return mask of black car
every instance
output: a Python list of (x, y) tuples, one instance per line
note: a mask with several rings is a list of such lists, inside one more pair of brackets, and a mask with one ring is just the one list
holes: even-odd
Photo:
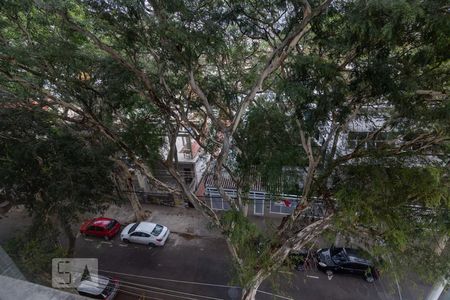
[(378, 272), (371, 261), (367, 259), (365, 255), (359, 250), (348, 248), (340, 248), (333, 247), (329, 248), (321, 249), (317, 251), (318, 267), (330, 276), (335, 272), (338, 273), (344, 273), (360, 275), (364, 277), (367, 282), (372, 282), (379, 277)]

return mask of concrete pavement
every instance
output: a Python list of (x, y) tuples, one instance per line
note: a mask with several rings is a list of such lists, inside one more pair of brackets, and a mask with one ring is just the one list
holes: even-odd
[(3, 215), (0, 215), (0, 245), (4, 245), (8, 240), (18, 235), (22, 232), (26, 231), (32, 223), (32, 218), (28, 214), (27, 210), (22, 206), (16, 206), (18, 207), (13, 207), (9, 210), (7, 214)]
[[(211, 228), (211, 225), (207, 219), (198, 211), (192, 208), (169, 207), (165, 206), (148, 204), (143, 204), (143, 209), (149, 213), (148, 221), (161, 224), (166, 226), (174, 233), (182, 234), (187, 236), (208, 237), (220, 237), (221, 235), (218, 230)], [(133, 221), (133, 217), (134, 215), (130, 205), (117, 206), (111, 205), (103, 214), (103, 216), (113, 218), (117, 220), (122, 224), (127, 224)]]
[(69, 293), (40, 285), (36, 284), (26, 281), (6, 276), (0, 275), (0, 300), (18, 300), (16, 299), (24, 300), (88, 300), (88, 298), (81, 296), (77, 294)]

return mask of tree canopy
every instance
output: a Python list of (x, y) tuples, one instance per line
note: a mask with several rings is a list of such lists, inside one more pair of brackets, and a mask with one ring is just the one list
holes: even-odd
[[(375, 254), (392, 256), (391, 265), (407, 265), (402, 257), (418, 248), (414, 266), (430, 276), (430, 255), (436, 245), (436, 237), (448, 234), (448, 169), (450, 104), (448, 100), (448, 58), (450, 21), (446, 1), (343, 1), (141, 1), (5, 1), (0, 18), (0, 84), (2, 103), (35, 101), (41, 106), (48, 106), (52, 115), (66, 123), (81, 125), (77, 131), (90, 130), (128, 155), (154, 184), (175, 193), (181, 193), (223, 231), (238, 270), (244, 270), (240, 283), (244, 288), (243, 299), (252, 299), (262, 281), (280, 266), (292, 249), (303, 247), (327, 230), (361, 237), (372, 243)], [(256, 256), (248, 252), (250, 243), (259, 235), (247, 216), (249, 185), (261, 178), (274, 194), (280, 181), (286, 191), (301, 194), (301, 202), (281, 224), (273, 239), (265, 243), (264, 255)], [(216, 188), (233, 211), (223, 219), (207, 203), (189, 190), (176, 168), (176, 135), (183, 127), (209, 155)], [(176, 191), (153, 177), (151, 163), (160, 158), (179, 185)], [(324, 203), (325, 213), (320, 219), (305, 220), (305, 213), (318, 200)], [(237, 198), (231, 198), (220, 183), (223, 176), (229, 176), (237, 186)], [(168, 157), (161, 157), (158, 151), (163, 142), (162, 135), (168, 136)], [(448, 258), (444, 255), (433, 259), (433, 267)], [(69, 135), (54, 140), (62, 145)]]
[(114, 188), (111, 178), (113, 163), (108, 157), (114, 153), (114, 148), (98, 139), (94, 133), (78, 130), (75, 126), (71, 128), (63, 126), (58, 120), (44, 110), (31, 104), (27, 106), (23, 102), (21, 107), (3, 108), (0, 113), (0, 173), (2, 180), (2, 191), (11, 202), (16, 205), (24, 205), (33, 217), (34, 225), (47, 227), (51, 225), (63, 229), (69, 239), (69, 252), (73, 251), (74, 241), (71, 225), (80, 219), (81, 214), (88, 212), (95, 212), (105, 208), (110, 203), (118, 201), (114, 193)]

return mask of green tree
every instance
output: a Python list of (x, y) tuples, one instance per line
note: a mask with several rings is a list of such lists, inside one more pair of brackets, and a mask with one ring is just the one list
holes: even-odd
[[(449, 210), (449, 198), (445, 188), (416, 193), (404, 181), (419, 172), (414, 187), (428, 184), (448, 186), (446, 164), (449, 146), (448, 58), (449, 38), (448, 6), (443, 1), (239, 1), (124, 1), (74, 1), (18, 4), (9, 1), (2, 12), (1, 87), (8, 95), (36, 99), (39, 103), (76, 112), (95, 131), (127, 153), (153, 182), (173, 192), (181, 192), (217, 226), (222, 229), (236, 263), (244, 299), (253, 299), (260, 284), (281, 265), (291, 250), (302, 247), (326, 230), (343, 231), (355, 224), (354, 234), (376, 241), (382, 228), (382, 239), (393, 256), (400, 257), (412, 249), (415, 242), (403, 239), (414, 227), (428, 237), (430, 250), (435, 246), (429, 238), (434, 234), (448, 234), (448, 226), (431, 227), (429, 222), (443, 223), (432, 216)], [(273, 240), (263, 243), (262, 254), (257, 256), (249, 250), (260, 235), (247, 217), (248, 204), (246, 193), (252, 181), (260, 177), (275, 191), (278, 180), (301, 178), (301, 185), (288, 184), (288, 190), (297, 190), (302, 196), (301, 203), (281, 225)], [(202, 199), (191, 193), (175, 166), (175, 139), (180, 128), (185, 128), (211, 157), (216, 187), (233, 211), (223, 219)], [(154, 178), (146, 160), (152, 158), (149, 140), (145, 137), (154, 123), (169, 137), (169, 155), (163, 159), (166, 167), (179, 184), (181, 191), (175, 191)], [(426, 211), (431, 210), (430, 221), (408, 223), (401, 215), (417, 204)], [(372, 183), (361, 177), (360, 190), (349, 190), (358, 170), (368, 166), (377, 180)], [(373, 123), (366, 135), (347, 145), (351, 127), (362, 122)], [(322, 219), (310, 220), (303, 216), (320, 198), (328, 208)], [(238, 199), (229, 198), (221, 185), (221, 178), (227, 174), (238, 187)], [(369, 184), (366, 191), (375, 191), (386, 182), (386, 194), (376, 194), (365, 207), (364, 183)], [(390, 215), (376, 204), (382, 198), (386, 205), (402, 205)], [(138, 123), (128, 115), (136, 111), (142, 117)], [(366, 209), (360, 218), (354, 218), (355, 209)], [(404, 220), (398, 229), (391, 220)], [(132, 124), (146, 124), (145, 131)], [(396, 180), (387, 183), (387, 173)], [(146, 119), (145, 112), (156, 112)]]
[(362, 241), (361, 245), (369, 247), (374, 254), (389, 259), (384, 265), (385, 269), (402, 275), (411, 270), (411, 265), (415, 266), (414, 271), (425, 279), (436, 280), (436, 274), (448, 275), (450, 256), (450, 250), (443, 251), (439, 257), (434, 250), (442, 237), (448, 235), (450, 214), (447, 203), (450, 196), (450, 187), (445, 169), (433, 167), (405, 167), (401, 165), (377, 166), (362, 164), (346, 168), (344, 178), (336, 187), (337, 204), (340, 208), (338, 214), (336, 227), (347, 233), (347, 236), (360, 237)]
[(58, 240), (59, 231), (49, 223), (43, 224), (39, 222), (35, 222), (34, 226), (22, 234), (14, 237), (6, 243), (5, 248), (7, 252), (18, 266), (20, 270), (24, 273), (25, 277), (34, 282), (47, 285), (51, 284), (51, 263), (53, 258), (61, 258), (67, 256), (67, 252)]
[(2, 179), (1, 186), (8, 199), (15, 205), (21, 204), (25, 206), (33, 218), (35, 226), (46, 228), (51, 225), (62, 229), (68, 241), (67, 255), (72, 255), (75, 244), (75, 237), (71, 224), (77, 224), (82, 213), (95, 212), (105, 208), (107, 204), (116, 201), (113, 193), (114, 189), (110, 176), (112, 171), (113, 163), (109, 157), (113, 152), (114, 148), (108, 148), (93, 134), (89, 132), (81, 132), (75, 128), (69, 128), (59, 124), (59, 120), (54, 118), (39, 107), (34, 107), (29, 103), (24, 102), (21, 107), (3, 108), (0, 112), (0, 175)]
[[(155, 107), (143, 98), (134, 78), (126, 68), (88, 43), (78, 34), (67, 31), (67, 27), (59, 21), (58, 16), (47, 14), (43, 6), (32, 2), (23, 2), (5, 1), (2, 5), (0, 21), (3, 25), (1, 34), (2, 46), (2, 73), (2, 99), (7, 105), (32, 99), (42, 107), (48, 107), (48, 113), (68, 124), (76, 124), (79, 130), (94, 131), (103, 137), (103, 142), (112, 142), (117, 148), (117, 154), (126, 155), (132, 158), (137, 167), (158, 185), (167, 187), (152, 176), (150, 169), (158, 155), (162, 143), (161, 132)], [(134, 209), (140, 207), (137, 197), (128, 197)], [(114, 172), (121, 178), (129, 176), (122, 172), (124, 168), (116, 167)], [(138, 219), (143, 217), (142, 211), (134, 211)], [(76, 9), (76, 5), (67, 2), (61, 6), (68, 5)], [(18, 70), (26, 68), (26, 74)], [(138, 156), (146, 161), (137, 160)], [(132, 196), (129, 192), (123, 196)], [(151, 117), (152, 123), (148, 122)]]

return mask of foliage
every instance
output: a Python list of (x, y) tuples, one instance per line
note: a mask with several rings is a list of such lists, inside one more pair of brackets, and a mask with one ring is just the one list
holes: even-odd
[[(30, 211), (45, 218), (46, 214), (56, 214), (70, 223), (76, 217), (76, 213), (82, 213), (102, 206), (107, 201), (104, 196), (110, 194), (113, 188), (109, 177), (109, 173), (112, 167), (112, 161), (108, 159), (112, 149), (104, 148), (91, 136), (91, 143), (60, 126), (45, 112), (12, 109), (3, 111), (0, 120), (0, 126), (3, 137), (0, 141), (1, 148), (1, 168), (2, 186), (15, 204), (24, 204)], [(15, 127), (17, 120), (21, 120), (21, 127)]]
[(223, 225), (224, 234), (229, 237), (231, 241), (236, 247), (242, 261), (242, 265), (235, 261), (236, 267), (236, 273), (232, 280), (243, 286), (248, 283), (254, 274), (254, 272), (261, 268), (266, 268), (270, 262), (271, 246), (273, 241), (260, 230), (257, 227), (254, 223), (250, 222), (248, 218), (243, 217), (242, 214), (233, 210), (225, 212), (222, 219), (224, 226)]
[(138, 99), (136, 104), (128, 108), (127, 118), (124, 121), (123, 127), (126, 128), (120, 134), (122, 139), (136, 154), (145, 159), (145, 160), (149, 166), (154, 166), (155, 163), (160, 160), (160, 156), (159, 152), (163, 144), (163, 130), (161, 126), (162, 123), (157, 121), (154, 117), (157, 112), (153, 109), (142, 103), (142, 99)]
[[(280, 240), (266, 242), (262, 255), (258, 255), (254, 240), (265, 239), (245, 214), (247, 202), (230, 199), (236, 209), (221, 218), (193, 193), (185, 193), (227, 236), (243, 264), (239, 282), (245, 286), (259, 271), (266, 278), (279, 261), (268, 253), (292, 247), (292, 243), (310, 219), (303, 218), (301, 209), (311, 205), (312, 199), (321, 199), (337, 230), (350, 230), (351, 224), (361, 229), (350, 232), (356, 236), (365, 236), (364, 228), (370, 228), (368, 240), (382, 236), (395, 264), (406, 265), (402, 257), (422, 242), (409, 237), (416, 236), (431, 244), (417, 255), (427, 262), (433, 247), (430, 236), (448, 233), (447, 225), (437, 216), (445, 217), (448, 210), (448, 183), (440, 169), (448, 161), (449, 141), (448, 63), (449, 31), (448, 5), (444, 0), (407, 1), (337, 0), (327, 6), (318, 1), (160, 1), (67, 1), (62, 2), (6, 1), (0, 16), (0, 85), (2, 97), (14, 103), (31, 99), (52, 107), (53, 117), (69, 126), (73, 132), (44, 126), (45, 138), (27, 137), (33, 147), (29, 150), (7, 149), (15, 162), (4, 160), (5, 166), (17, 178), (20, 170), (32, 171), (15, 160), (24, 155), (35, 172), (43, 172), (43, 180), (49, 181), (48, 173), (61, 176), (62, 164), (52, 163), (41, 168), (35, 154), (52, 161), (38, 146), (43, 143), (63, 154), (78, 155), (70, 145), (85, 149), (79, 138), (81, 133), (102, 141), (97, 144), (88, 138), (92, 153), (74, 160), (78, 164), (97, 159), (107, 141), (132, 158), (139, 156), (149, 165), (159, 158), (158, 150), (173, 127), (184, 128), (208, 152), (215, 167), (226, 166), (217, 176), (227, 172), (241, 191), (247, 192), (253, 181), (261, 178), (270, 193), (288, 192), (302, 194), (304, 202), (274, 235)], [(367, 130), (366, 139), (349, 148), (348, 140), (350, 130)], [(85, 174), (99, 180), (108, 166), (100, 162), (99, 174), (86, 165)], [(410, 209), (416, 205), (433, 213), (425, 217)], [(83, 211), (95, 205), (90, 199), (79, 203)], [(33, 196), (39, 190), (21, 184)], [(6, 137), (7, 144), (18, 145), (19, 141)], [(51, 189), (60, 196), (73, 197), (57, 189)], [(295, 243), (307, 242), (309, 237), (305, 235)], [(76, 110), (76, 118), (64, 113)], [(30, 179), (31, 186), (44, 186)], [(318, 225), (317, 234), (325, 228)]]
[(67, 253), (63, 247), (57, 242), (58, 231), (52, 227), (41, 223), (38, 230), (31, 228), (21, 235), (13, 238), (6, 243), (5, 249), (27, 278), (37, 283), (44, 284), (49, 284), (51, 280), (51, 273), (52, 259), (66, 257)]
[(375, 242), (368, 235), (362, 238), (364, 244), (368, 245), (372, 253), (380, 257), (384, 257), (384, 267), (390, 271), (394, 270), (400, 274), (404, 274), (413, 266), (416, 273), (431, 282), (447, 272), (450, 252), (446, 250), (439, 256), (434, 252), (439, 240), (450, 233), (450, 188), (446, 171), (440, 168), (434, 167), (423, 168), (419, 167), (406, 168), (399, 166), (386, 167), (369, 165), (349, 166), (345, 174), (346, 180), (342, 180), (337, 186), (336, 198), (339, 209), (339, 216), (336, 220), (337, 229), (348, 234), (377, 232)]
[[(242, 177), (253, 177), (257, 174), (261, 174), (261, 181), (265, 183), (266, 188), (275, 192), (280, 192), (280, 184), (285, 193), (299, 194), (299, 182), (301, 178), (295, 168), (303, 166), (307, 163), (305, 159), (300, 153), (303, 152), (299, 144), (299, 140), (294, 138), (291, 132), (295, 130), (295, 124), (273, 104), (268, 103), (254, 108), (249, 112), (245, 125), (239, 132), (239, 141), (242, 153), (237, 159), (238, 166)], [(286, 172), (288, 167), (294, 167), (294, 172)]]
[[(0, 110), (0, 175), (2, 179), (1, 186), (9, 201), (16, 205), (23, 204), (36, 221), (44, 224), (48, 227), (63, 228), (69, 240), (69, 253), (73, 250), (75, 239), (69, 225), (77, 222), (82, 214), (88, 212), (94, 212), (104, 209), (106, 205), (117, 200), (113, 196), (113, 184), (110, 177), (113, 163), (108, 157), (113, 154), (114, 148), (107, 147), (90, 132), (76, 132), (74, 128), (68, 128), (56, 120), (50, 113), (38, 108), (27, 107), (27, 103), (23, 103), (23, 107)], [(38, 241), (31, 239), (29, 243), (38, 243)], [(20, 128), (16, 125), (20, 121)]]

